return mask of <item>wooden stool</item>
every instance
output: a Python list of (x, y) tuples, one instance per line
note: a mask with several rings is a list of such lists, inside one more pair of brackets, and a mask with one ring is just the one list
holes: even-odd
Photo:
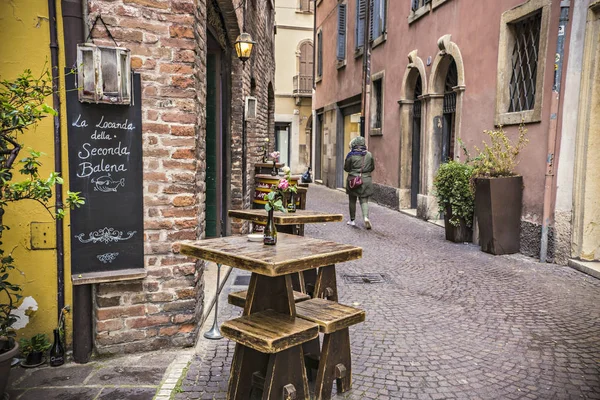
[(253, 382), (262, 384), (262, 399), (309, 399), (309, 390), (301, 344), (318, 336), (319, 328), (317, 324), (271, 310), (268, 310), (241, 317), (225, 322), (221, 327), (222, 335), (237, 343), (231, 370), (229, 382), (228, 399), (246, 399), (251, 396)]
[[(247, 294), (247, 290), (242, 291), (234, 292), (228, 295), (228, 303), (238, 307), (244, 308), (246, 301)], [(309, 295), (297, 291), (293, 291), (294, 301), (296, 303), (310, 299)]]
[[(324, 299), (315, 298), (296, 304), (298, 318), (299, 317), (318, 324), (320, 332), (324, 333), (323, 345), (318, 360), (318, 369), (315, 390), (315, 399), (320, 400), (330, 399), (335, 377), (338, 394), (350, 390), (352, 384), (351, 375), (351, 361), (349, 331), (347, 327), (365, 321), (365, 311)], [(318, 358), (313, 354), (307, 356), (313, 359)]]

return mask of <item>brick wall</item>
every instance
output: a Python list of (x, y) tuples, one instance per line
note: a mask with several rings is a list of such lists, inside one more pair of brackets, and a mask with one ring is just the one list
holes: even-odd
[[(177, 241), (202, 238), (204, 230), (205, 175), (206, 45), (207, 2), (214, 1), (221, 11), (230, 43), (231, 71), (231, 208), (242, 208), (251, 202), (254, 163), (260, 159), (259, 146), (252, 144), (257, 140), (264, 141), (269, 123), (268, 86), (273, 81), (274, 73), (272, 0), (249, 0), (246, 27), (258, 44), (255, 53), (243, 69), (231, 46), (242, 26), (242, 10), (229, 0), (88, 0), (88, 21), (93, 21), (100, 12), (119, 45), (131, 49), (133, 68), (142, 75), (142, 121), (144, 156), (145, 265), (148, 275), (146, 279), (120, 283), (100, 284), (95, 287), (96, 333), (96, 348), (99, 353), (133, 352), (172, 346), (189, 346), (194, 344), (203, 310), (203, 263), (179, 255), (173, 246)], [(255, 78), (260, 117), (247, 127), (247, 191), (242, 191), (242, 127), (243, 95), (250, 94), (250, 79)], [(107, 43), (103, 29), (95, 28), (94, 36), (96, 44)], [(240, 233), (245, 230), (245, 225), (231, 223), (231, 233)]]

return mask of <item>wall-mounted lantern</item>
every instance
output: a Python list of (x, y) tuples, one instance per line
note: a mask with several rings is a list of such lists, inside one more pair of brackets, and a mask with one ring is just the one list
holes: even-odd
[(251, 35), (246, 32), (242, 32), (237, 38), (235, 44), (236, 53), (239, 59), (244, 63), (251, 57), (253, 46), (256, 42), (253, 41)]
[(84, 102), (128, 105), (131, 101), (131, 83), (130, 50), (122, 47), (99, 46), (89, 43), (84, 43), (77, 46), (78, 95), (79, 101)]

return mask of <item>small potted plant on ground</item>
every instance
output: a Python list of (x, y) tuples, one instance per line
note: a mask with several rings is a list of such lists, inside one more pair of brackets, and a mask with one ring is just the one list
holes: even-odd
[(472, 239), (472, 223), (475, 203), (473, 189), (470, 182), (473, 168), (466, 164), (455, 161), (450, 161), (441, 165), (437, 172), (433, 183), (440, 213), (444, 213), (446, 239), (455, 242), (470, 242)]
[(491, 146), (484, 142), (484, 149), (475, 148), (479, 154), (471, 160), (467, 152), (467, 157), (473, 167), (473, 183), (475, 187), (475, 215), (479, 229), (479, 241), (482, 251), (496, 255), (517, 253), (520, 249), (520, 230), (522, 206), (523, 177), (518, 174), (515, 170), (518, 163), (518, 156), (528, 142), (526, 136), (527, 130), (522, 123), (519, 127), (519, 135), (516, 144), (511, 141), (500, 126), (498, 130), (484, 131), (490, 138)]
[(21, 353), (26, 359), (24, 363), (22, 361), (21, 365), (27, 367), (33, 367), (41, 365), (44, 361), (44, 356), (46, 352), (51, 346), (47, 336), (43, 333), (35, 335), (29, 339), (25, 338), (20, 339), (19, 344), (21, 349)]

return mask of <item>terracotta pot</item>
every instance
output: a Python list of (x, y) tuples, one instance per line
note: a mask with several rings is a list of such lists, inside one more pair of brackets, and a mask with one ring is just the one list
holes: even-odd
[(514, 177), (494, 178), (478, 178), (476, 182), (475, 205), (475, 214), (477, 218), (479, 230), (479, 242), (482, 251), (496, 255), (517, 253), (520, 249), (520, 232), (522, 205), (522, 195), (523, 181), (521, 176)]
[(19, 354), (19, 345), (15, 342), (14, 348), (4, 353), (0, 354), (0, 399), (4, 398), (6, 386), (7, 386), (9, 375), (11, 368), (11, 363), (13, 358)]
[(465, 221), (461, 218), (459, 222), (459, 226), (454, 226), (449, 222), (452, 217), (451, 207), (447, 207), (444, 214), (445, 230), (445, 236), (447, 240), (457, 243), (471, 242), (473, 235), (473, 229), (466, 225)]

